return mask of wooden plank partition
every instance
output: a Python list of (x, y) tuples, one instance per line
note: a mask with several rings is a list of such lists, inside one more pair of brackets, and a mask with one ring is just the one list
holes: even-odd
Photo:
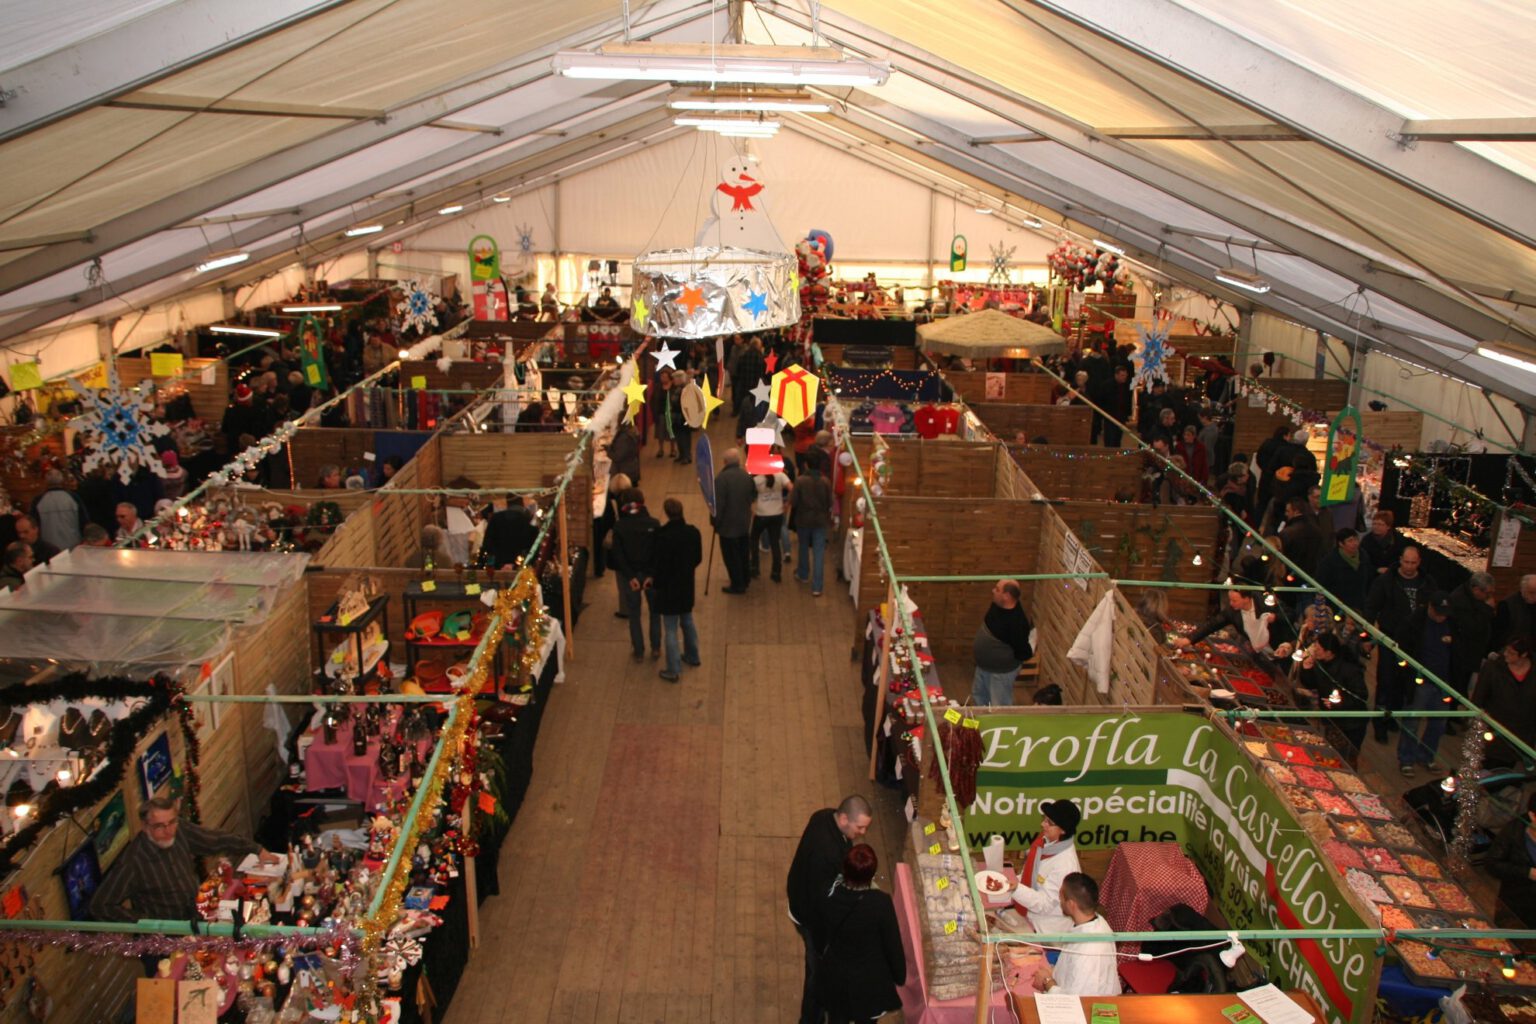
[[(968, 442), (955, 439), (931, 440), (902, 436), (888, 439), (891, 476), (884, 492), (888, 495), (907, 495), (937, 497), (993, 497), (997, 455), (996, 445), (989, 442)], [(870, 472), (874, 440), (867, 436), (854, 437), (855, 453), (864, 472)]]
[(406, 360), (401, 363), (399, 378), (404, 386), (412, 386), (415, 378), (420, 377), (425, 379), (427, 389), (472, 390), (483, 390), (500, 386), (504, 376), (503, 363), (482, 362), (460, 359), (452, 361), (446, 373), (439, 366), (437, 360)]
[(314, 427), (298, 430), (289, 444), (295, 484), (300, 487), (315, 487), (321, 468), (328, 465), (335, 465), (343, 469), (373, 465), (364, 455), (375, 453), (378, 435), (385, 434), (426, 437), (431, 432), (421, 431), (384, 431), (359, 427), (345, 428)]
[[(1157, 506), (1096, 501), (1053, 502), (1053, 508), (1104, 569), (1114, 578), (1209, 583), (1211, 578), (1220, 514), (1213, 506)], [(1173, 617), (1199, 620), (1207, 617), (1212, 591), (1166, 589)], [(1125, 587), (1125, 592), (1132, 603), (1148, 588)], [(1195, 553), (1201, 554), (1202, 565), (1192, 564)]]
[[(535, 433), (493, 434), (448, 434), (440, 437), (440, 475), (444, 486), (461, 476), (474, 480), (476, 486), (491, 489), (523, 489), (555, 486), (565, 470), (565, 460), (576, 444), (576, 437), (563, 433)], [(590, 450), (568, 489), (565, 507), (570, 546), (590, 546), (592, 534), (590, 501), (592, 482)], [(652, 504), (659, 509), (660, 501), (653, 499)]]
[[(964, 371), (946, 370), (943, 375), (958, 396), (970, 405), (997, 403), (1044, 405), (1050, 404), (1056, 381), (1046, 373), (1034, 372), (993, 374), (980, 371)], [(987, 393), (988, 378), (1002, 378), (1004, 391), (1000, 398), (988, 398)]]
[(1052, 445), (1089, 445), (1091, 436), (1092, 410), (1085, 406), (1030, 405), (996, 403), (971, 404), (971, 409), (996, 438), (1006, 443), (1012, 443), (1017, 432), (1022, 431), (1027, 440), (1043, 435)]
[(1139, 494), (1141, 484), (1142, 456), (1138, 449), (1110, 449), (1100, 446), (1046, 445), (1007, 446), (1006, 457), (1011, 457), (1046, 498), (1061, 499), (1112, 501), (1123, 488)]

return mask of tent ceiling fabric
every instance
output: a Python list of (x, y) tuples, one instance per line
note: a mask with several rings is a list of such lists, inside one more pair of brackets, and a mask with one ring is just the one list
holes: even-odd
[[(1536, 382), (1465, 354), (1487, 339), (1536, 354), (1536, 318), (1518, 297), (1536, 296), (1536, 140), (1536, 84), (1524, 67), (1536, 40), (1536, 7), (1501, 2), (1457, 13), (1453, 35), (1443, 13), (1372, 0), (1342, 7), (1332, 0), (1128, 0), (1110, 6), (1081, 0), (825, 0), (818, 19), (822, 41), (893, 63), (891, 82), (867, 95), (834, 91), (831, 115), (786, 118), (789, 128), (948, 196), (974, 188), (1008, 200), (1003, 214), (1115, 237), (1154, 270), (1227, 299), (1252, 300), (1209, 283), (1215, 268), (1252, 265), (1276, 284), (1261, 303), (1319, 330), (1359, 334), (1536, 406)], [(268, 14), (239, 17), (222, 48), (190, 29), (168, 41), (158, 79), (146, 58), (86, 65), (100, 103), (8, 138), (7, 110), (0, 110), (0, 161), (9, 183), (0, 204), (0, 335), (9, 338), (73, 314), (104, 315), (107, 293), (84, 289), (84, 270), (97, 255), (114, 290), (140, 298), (246, 279), (300, 258), (312, 260), (419, 232), (445, 202), (481, 203), (487, 189), (532, 187), (565, 169), (586, 168), (672, 135), (664, 87), (552, 78), (549, 53), (623, 37), (619, 6), (611, 0), (542, 0), (490, 8), (415, 0), (281, 0)], [(51, 61), (96, 51), (171, 16), (238, 6), (231, 0), (74, 0), (21, 20), (0, 49), (0, 88), (16, 73), (45, 74)], [(727, 20), (702, 0), (632, 3), (632, 36), (682, 42), (723, 39)], [(804, 4), (762, 0), (744, 18), (746, 41), (798, 45), (811, 40)], [(1434, 141), (1412, 138), (1411, 122), (1434, 120), (1444, 132), (1497, 117), (1516, 141)], [(252, 262), (221, 277), (187, 274), (210, 250), (254, 247)], [(339, 232), (360, 218), (392, 218), (384, 236), (344, 241)], [(197, 226), (199, 218), (242, 218)]]

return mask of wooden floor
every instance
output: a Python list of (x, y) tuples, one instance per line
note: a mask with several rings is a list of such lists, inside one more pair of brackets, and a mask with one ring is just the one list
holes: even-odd
[[(869, 840), (880, 855), (882, 886), (888, 888), (905, 822), (896, 796), (867, 781), (867, 750), (861, 748), (858, 669), (850, 659), (853, 610), (845, 587), (835, 584), (835, 557), (829, 545), (826, 595), (815, 600), (786, 565), (782, 584), (768, 580), (768, 563), (743, 597), (720, 593), (727, 579), (716, 547), (710, 593), (704, 596), (701, 565), (696, 613), (703, 663), (673, 685), (658, 678), (659, 662), (633, 663), (625, 623), (616, 619), (613, 576), (590, 580), (565, 684), (555, 687), (541, 730), (532, 785), (501, 856), (502, 893), (481, 905), (481, 946), (472, 954), (445, 1024), (527, 1024), (534, 1021), (781, 1024), (798, 1016), (804, 949), (786, 915), (785, 876), (806, 817), (851, 792), (865, 793), (877, 809)], [(665, 497), (678, 496), (709, 547), (708, 518), (692, 467), (654, 458), (654, 441), (644, 454), (641, 487), (658, 520)], [(716, 455), (732, 442), (733, 419), (711, 424)]]

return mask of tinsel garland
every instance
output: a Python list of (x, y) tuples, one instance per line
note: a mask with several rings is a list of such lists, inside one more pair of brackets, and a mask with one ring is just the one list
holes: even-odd
[(295, 934), (262, 938), (234, 938), (230, 936), (200, 936), (136, 935), (121, 933), (8, 929), (0, 932), (0, 939), (7, 943), (20, 943), (35, 947), (52, 946), (69, 951), (97, 955), (143, 956), (205, 951), (222, 954), (268, 952), (279, 949), (308, 949), (335, 948), (342, 952), (344, 961), (355, 956), (356, 939), (348, 927), (338, 924), (313, 935)]
[(144, 704), (113, 724), (104, 764), (95, 776), (74, 786), (62, 788), (52, 782), (35, 796), (35, 810), (28, 824), (0, 842), (0, 874), (16, 867), (16, 859), (59, 821), (96, 805), (120, 785), (139, 742), (170, 707), (174, 689), (170, 680), (160, 675), (149, 681), (115, 677), (91, 679), (80, 673), (72, 673), (56, 681), (37, 684), (16, 684), (0, 690), (0, 703), (14, 708), (57, 701), (72, 703), (87, 699), (121, 700), (142, 699)]
[(200, 793), (200, 775), (197, 769), (201, 759), (201, 746), (191, 705), (178, 693), (172, 702), (177, 711), (182, 733), (185, 753), (185, 769), (180, 814), (195, 824), (201, 824), (199, 803)]
[(1476, 811), (1479, 795), (1484, 753), (1486, 748), (1488, 728), (1481, 722), (1475, 720), (1468, 723), (1463, 739), (1460, 762), (1455, 770), (1457, 811), (1451, 840), (1448, 849), (1454, 862), (1463, 865), (1468, 864), (1476, 823)]

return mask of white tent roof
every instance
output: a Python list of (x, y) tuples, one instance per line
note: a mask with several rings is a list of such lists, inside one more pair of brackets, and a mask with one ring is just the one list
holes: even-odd
[[(1119, 0), (1112, 4), (1082, 0), (826, 0), (813, 18), (799, 3), (749, 3), (740, 22), (746, 42), (829, 43), (894, 65), (888, 85), (865, 92), (832, 91), (833, 113), (785, 118), (786, 129), (948, 194), (985, 195), (1005, 217), (1119, 242), (1144, 267), (1243, 306), (1257, 302), (1306, 326), (1371, 343), (1536, 406), (1536, 378), (1472, 354), (1481, 341), (1536, 355), (1536, 85), (1525, 69), (1536, 34), (1533, 5), (1461, 5), (1450, 24), (1443, 9), (1370, 0), (1342, 7), (1330, 0)], [(8, 185), (0, 199), (0, 344), (72, 317), (76, 322), (196, 288), (254, 280), (284, 265), (379, 245), (441, 223), (436, 210), (453, 201), (473, 212), (497, 192), (517, 192), (679, 134), (666, 108), (669, 86), (554, 78), (549, 55), (624, 37), (619, 3), (545, 0), (489, 7), (418, 0), (118, 0), (70, 0), (17, 20), (0, 48), (0, 161)], [(714, 3), (666, 0), (631, 4), (631, 38), (686, 42), (726, 38), (730, 21)], [(1260, 299), (1211, 283), (1216, 269), (1235, 265), (1258, 271), (1274, 288)], [(220, 276), (191, 270), (212, 253), (249, 250), (253, 259)], [(344, 228), (368, 221), (390, 225), (384, 234), (345, 240)]]

